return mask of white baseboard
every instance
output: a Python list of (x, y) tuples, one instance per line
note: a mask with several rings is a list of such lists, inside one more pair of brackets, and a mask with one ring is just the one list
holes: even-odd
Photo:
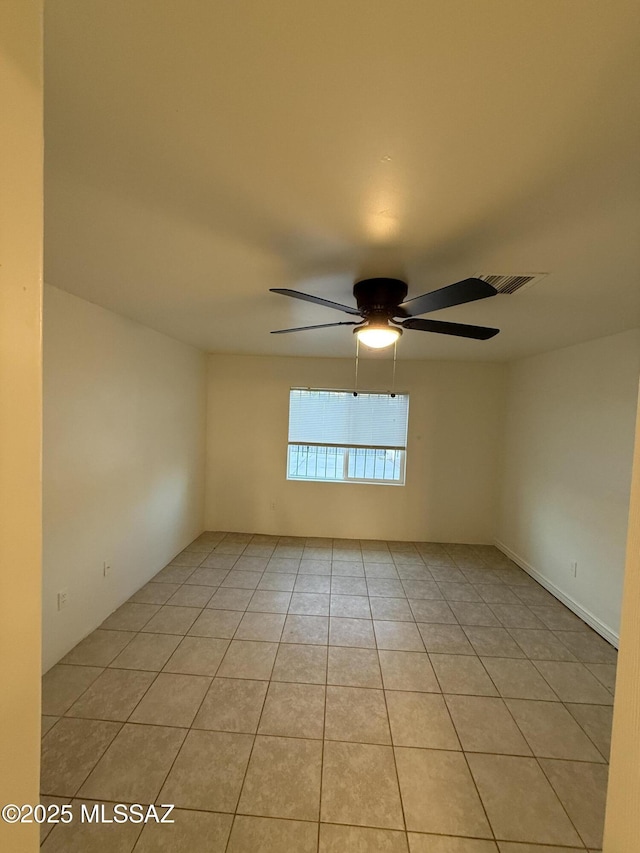
[(556, 586), (547, 578), (503, 543), (496, 539), (494, 542), (495, 546), (532, 577), (542, 586), (569, 608), (581, 619), (617, 649), (619, 646), (619, 634), (605, 624), (596, 616), (577, 602), (570, 596)]

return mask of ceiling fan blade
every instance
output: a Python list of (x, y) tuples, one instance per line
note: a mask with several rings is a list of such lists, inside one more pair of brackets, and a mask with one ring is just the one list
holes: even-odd
[(416, 318), (417, 319), (410, 318), (401, 324), (403, 328), (411, 329), (463, 337), (480, 340), (486, 340), (491, 338), (499, 333), (499, 329), (471, 325)]
[(355, 316), (361, 316), (360, 312), (357, 308), (337, 303), (315, 296), (299, 292), (294, 290), (282, 288), (271, 288), (269, 292), (272, 292), (291, 297), (327, 307), (339, 310)]
[(305, 330), (318, 329), (339, 326), (358, 326), (360, 323), (346, 321), (340, 322), (293, 328), (272, 331), (271, 334), (280, 334), (303, 331)]
[(399, 306), (398, 313), (394, 316), (405, 317), (411, 317), (493, 296), (497, 294), (497, 290), (491, 285), (478, 278), (469, 278), (406, 301)]

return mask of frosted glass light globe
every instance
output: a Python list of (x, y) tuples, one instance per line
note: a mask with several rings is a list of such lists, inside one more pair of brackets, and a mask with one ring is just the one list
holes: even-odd
[(389, 326), (366, 326), (355, 331), (359, 342), (368, 347), (378, 349), (388, 347), (397, 341), (401, 334), (401, 330), (397, 328)]

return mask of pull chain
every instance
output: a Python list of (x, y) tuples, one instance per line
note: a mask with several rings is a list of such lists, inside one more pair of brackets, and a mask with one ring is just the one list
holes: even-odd
[(397, 341), (395, 341), (394, 344), (393, 367), (392, 382), (392, 389), (391, 396), (395, 398), (395, 381), (396, 371), (397, 349)]
[(359, 340), (356, 335), (356, 346), (355, 369), (355, 380), (353, 396), (357, 396), (358, 382), (359, 353)]

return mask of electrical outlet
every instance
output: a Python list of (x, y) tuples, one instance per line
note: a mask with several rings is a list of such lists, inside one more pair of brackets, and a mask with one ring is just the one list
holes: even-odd
[(66, 607), (68, 603), (69, 594), (68, 596), (68, 590), (64, 589), (57, 593), (57, 607), (59, 611)]
[(571, 564), (571, 573), (573, 577), (577, 577), (578, 565), (577, 561), (572, 561)]
[(108, 577), (110, 575), (111, 571), (111, 566), (109, 562), (104, 560), (103, 565), (103, 575), (104, 577)]

